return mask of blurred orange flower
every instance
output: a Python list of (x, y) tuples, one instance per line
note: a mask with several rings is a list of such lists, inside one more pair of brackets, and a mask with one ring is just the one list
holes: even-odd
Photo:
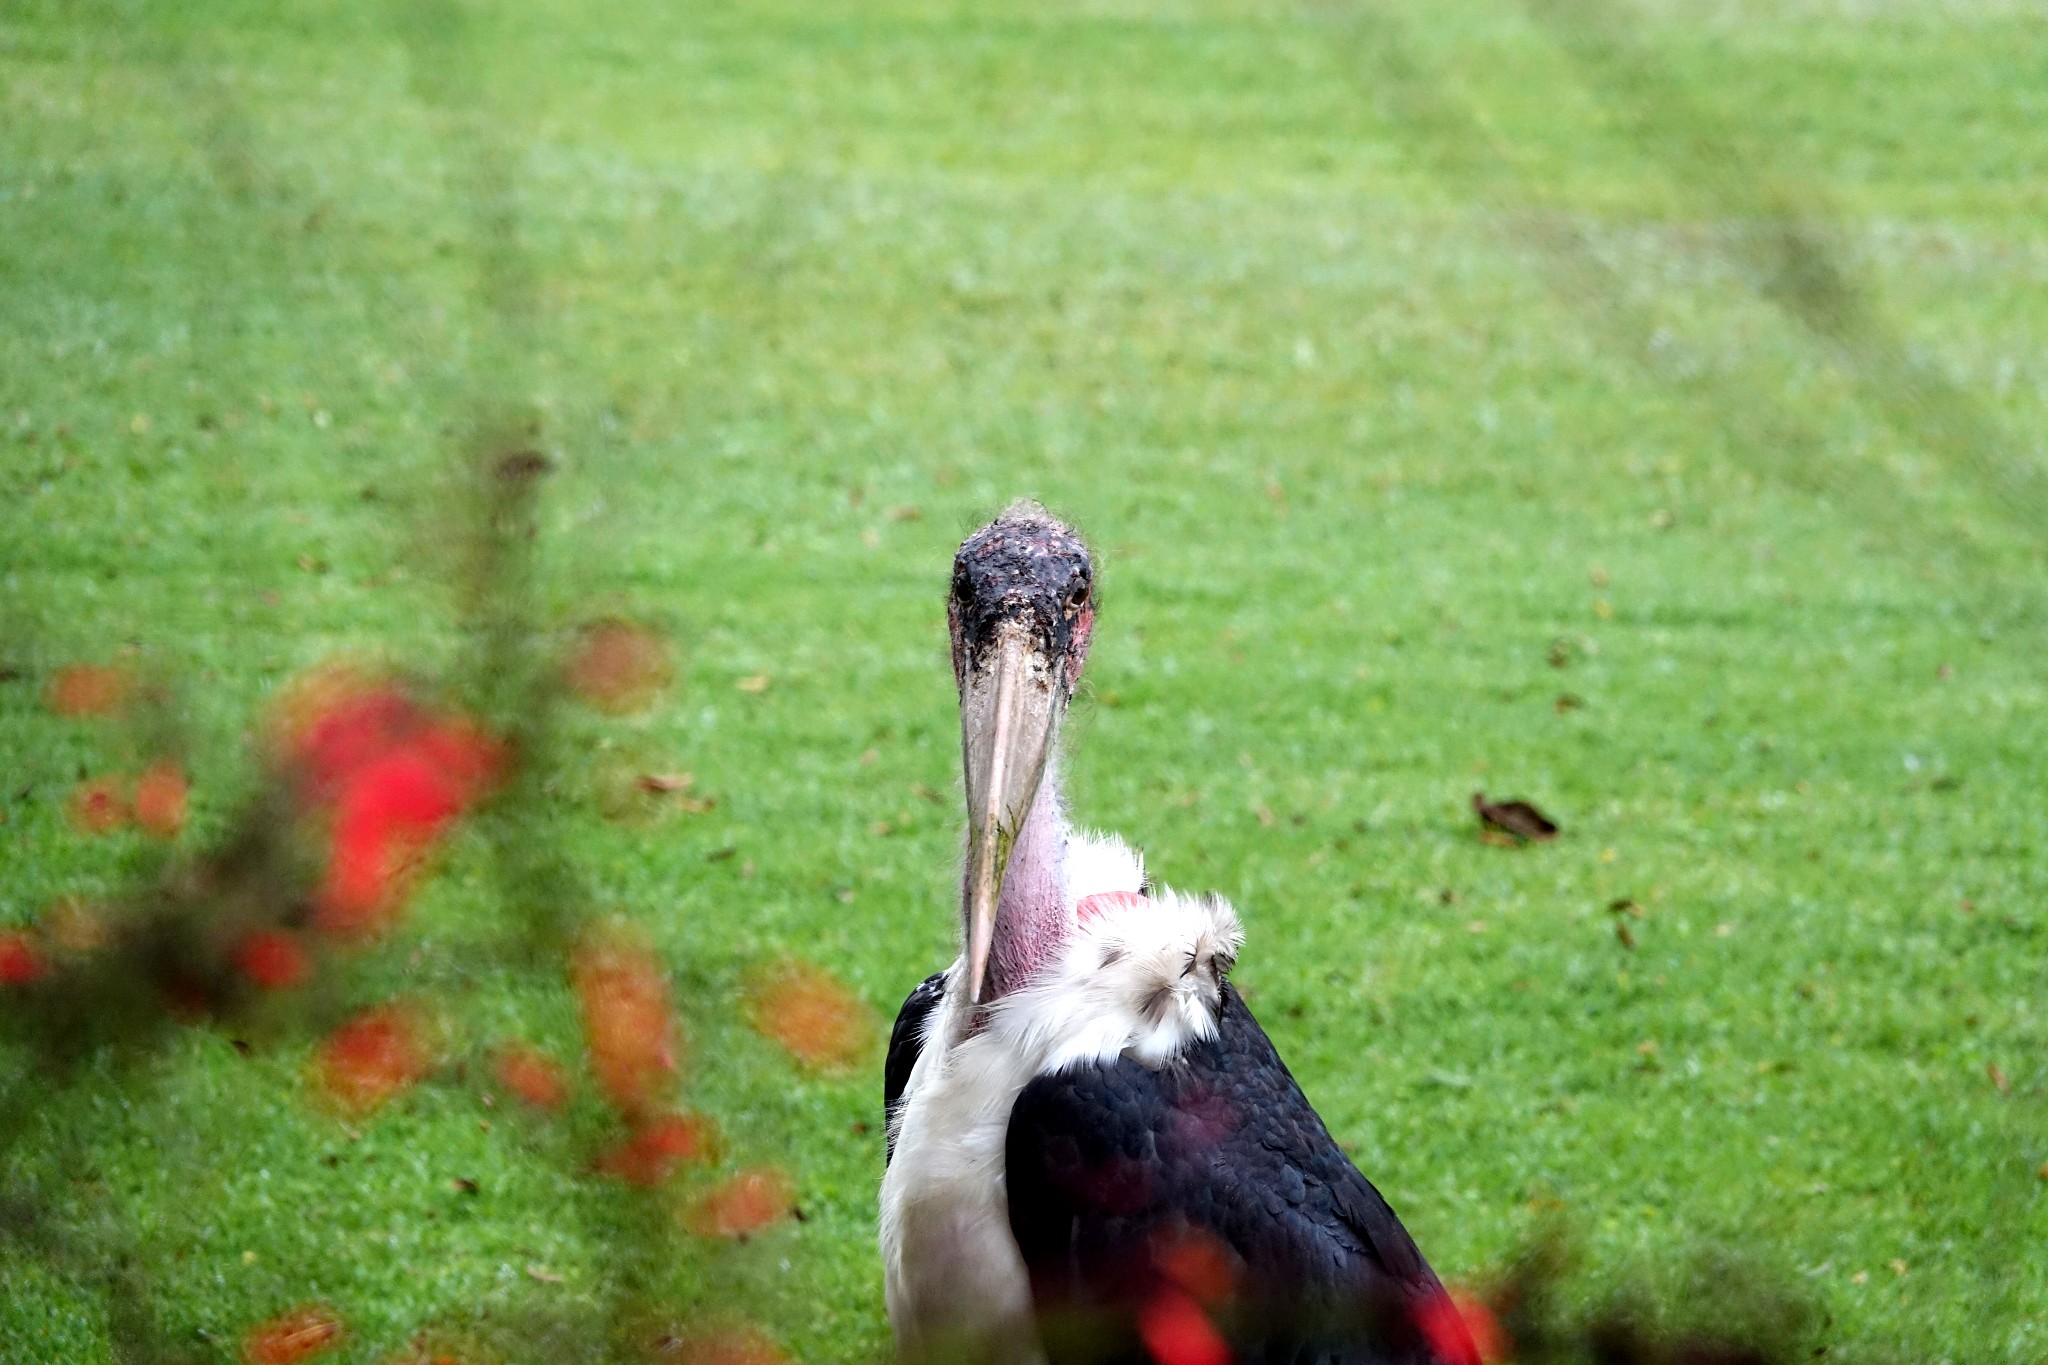
[(793, 1205), (793, 1195), (787, 1177), (773, 1168), (757, 1168), (738, 1173), (698, 1198), (690, 1207), (686, 1220), (692, 1231), (707, 1237), (743, 1238), (788, 1217)]
[(69, 718), (80, 718), (104, 714), (118, 708), (124, 703), (132, 689), (132, 676), (125, 670), (104, 665), (75, 664), (61, 667), (52, 674), (45, 688), (45, 702), (53, 712)]
[(255, 985), (266, 990), (289, 989), (302, 983), (312, 971), (311, 958), (297, 935), (285, 930), (268, 929), (254, 931), (245, 936), (231, 952), (231, 959), (238, 970)]
[(125, 782), (117, 777), (102, 777), (82, 782), (75, 787), (68, 802), (67, 813), (73, 825), (84, 832), (97, 835), (108, 833), (127, 823), (131, 815), (131, 807)]
[(564, 669), (568, 688), (590, 705), (612, 714), (625, 714), (645, 709), (668, 684), (672, 671), (666, 647), (658, 635), (645, 627), (618, 619), (594, 623), (582, 630)]
[(622, 929), (613, 927), (595, 931), (575, 950), (571, 965), (572, 983), (580, 1002), (592, 1067), (601, 1088), (619, 1110), (632, 1118), (655, 1108), (676, 1072), (675, 1030), (670, 1015), (667, 980), (652, 951)]
[(749, 1324), (735, 1324), (700, 1330), (664, 1339), (657, 1348), (662, 1358), (675, 1360), (681, 1365), (785, 1365), (789, 1358), (763, 1331)]
[(335, 1030), (322, 1042), (317, 1055), (317, 1073), (321, 1086), (332, 1101), (347, 1112), (364, 1113), (374, 1110), (424, 1077), (431, 1062), (418, 1022), (409, 1009), (396, 1005), (384, 1005), (361, 1012)]
[(661, 1115), (637, 1126), (626, 1141), (597, 1159), (597, 1169), (637, 1185), (650, 1186), (662, 1183), (683, 1164), (713, 1160), (717, 1149), (717, 1131), (709, 1119), (687, 1114)]
[(347, 1331), (338, 1314), (326, 1304), (313, 1303), (301, 1306), (250, 1329), (244, 1338), (243, 1355), (248, 1365), (293, 1365), (329, 1350), (341, 1342)]
[(1197, 1227), (1190, 1226), (1154, 1235), (1149, 1247), (1153, 1264), (1166, 1279), (1199, 1302), (1212, 1303), (1232, 1297), (1236, 1286), (1236, 1265), (1232, 1254), (1215, 1235)]
[(157, 763), (145, 770), (137, 781), (134, 794), (134, 814), (137, 824), (150, 835), (165, 840), (176, 838), (185, 823), (188, 803), (188, 784), (183, 774), (174, 763)]
[(559, 1108), (567, 1099), (567, 1082), (559, 1065), (547, 1054), (524, 1043), (509, 1043), (500, 1049), (494, 1063), (494, 1074), (499, 1084), (523, 1102), (534, 1107), (547, 1110)]
[(821, 967), (793, 961), (782, 963), (761, 977), (750, 992), (749, 1014), (755, 1028), (807, 1066), (823, 1069), (841, 1069), (856, 1061), (873, 1036), (873, 1016), (867, 1005)]

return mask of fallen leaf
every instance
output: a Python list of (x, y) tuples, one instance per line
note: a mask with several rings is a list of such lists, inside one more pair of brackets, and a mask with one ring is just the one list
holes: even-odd
[(872, 1014), (866, 1004), (823, 969), (804, 962), (784, 961), (762, 974), (750, 987), (749, 1016), (755, 1028), (806, 1066), (822, 1069), (840, 1069), (849, 1066), (863, 1054), (874, 1032)]
[(527, 1105), (544, 1110), (557, 1110), (566, 1100), (568, 1091), (566, 1079), (559, 1065), (547, 1054), (526, 1044), (512, 1043), (502, 1047), (495, 1058), (493, 1072), (500, 1085)]
[(646, 793), (659, 795), (687, 791), (694, 785), (695, 779), (693, 772), (664, 774), (647, 774), (637, 778), (637, 786)]
[(340, 1344), (345, 1335), (345, 1327), (337, 1313), (328, 1305), (311, 1302), (250, 1329), (243, 1341), (243, 1356), (248, 1365), (291, 1365), (312, 1358)]
[(117, 777), (101, 777), (80, 783), (72, 792), (67, 804), (67, 814), (74, 827), (89, 834), (98, 835), (109, 833), (128, 823), (133, 813), (126, 782)]
[(692, 1231), (704, 1237), (745, 1238), (787, 1217), (794, 1201), (786, 1176), (771, 1168), (757, 1168), (737, 1174), (693, 1201), (685, 1218)]
[(510, 483), (517, 483), (534, 479), (551, 471), (554, 467), (549, 458), (537, 450), (523, 449), (501, 454), (493, 463), (491, 472), (500, 480)]
[(1903, 1277), (1909, 1273), (1909, 1264), (1902, 1258), (1895, 1258), (1888, 1262), (1888, 1266), (1896, 1276)]
[(566, 1277), (539, 1263), (529, 1263), (524, 1268), (524, 1273), (535, 1281), (553, 1285), (566, 1283)]
[(922, 513), (919, 507), (912, 505), (900, 505), (890, 509), (888, 516), (889, 520), (900, 523), (917, 521), (921, 519)]
[(1585, 703), (1577, 695), (1570, 693), (1561, 693), (1556, 698), (1553, 704), (1554, 710), (1561, 715), (1583, 707)]
[(61, 667), (52, 674), (45, 688), (45, 702), (51, 710), (68, 718), (82, 718), (106, 714), (121, 707), (131, 694), (134, 679), (125, 669), (102, 665), (76, 664)]
[(1625, 920), (1616, 920), (1614, 924), (1614, 932), (1623, 949), (1632, 950), (1636, 947), (1635, 937), (1631, 929)]
[(2006, 1074), (1996, 1062), (1987, 1062), (1986, 1067), (1987, 1076), (2001, 1095), (2008, 1094), (2010, 1090), (2010, 1082)]
[(344, 1111), (360, 1114), (374, 1110), (421, 1079), (429, 1069), (429, 1056), (417, 1022), (409, 1010), (397, 1005), (385, 1005), (361, 1012), (331, 1033), (321, 1045), (317, 1059), (318, 1077), (327, 1096)]
[(135, 783), (134, 812), (136, 823), (147, 833), (159, 839), (175, 839), (185, 823), (188, 805), (188, 784), (180, 769), (174, 764), (158, 763), (145, 770)]
[(769, 675), (759, 674), (741, 678), (734, 685), (743, 692), (756, 695), (764, 693), (770, 688), (772, 680)]
[(646, 627), (619, 619), (595, 623), (582, 631), (565, 668), (567, 685), (577, 696), (597, 709), (616, 715), (644, 711), (668, 685), (673, 673), (668, 651), (660, 637)]
[(476, 1179), (468, 1177), (457, 1177), (450, 1180), (450, 1188), (455, 1192), (472, 1196), (480, 1195), (480, 1184)]
[(1483, 792), (1473, 792), (1472, 806), (1483, 827), (1512, 836), (1521, 841), (1546, 841), (1555, 837), (1559, 831), (1555, 823), (1532, 804), (1518, 799), (1497, 803), (1489, 802)]

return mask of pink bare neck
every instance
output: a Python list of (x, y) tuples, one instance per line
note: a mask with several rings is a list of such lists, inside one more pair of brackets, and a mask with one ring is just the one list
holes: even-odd
[(1055, 959), (1072, 931), (1073, 920), (1066, 904), (1064, 865), (1068, 828), (1059, 791), (1058, 765), (1049, 763), (1032, 806), (1014, 842), (997, 908), (994, 934), (983, 1000), (993, 1000), (1025, 985)]

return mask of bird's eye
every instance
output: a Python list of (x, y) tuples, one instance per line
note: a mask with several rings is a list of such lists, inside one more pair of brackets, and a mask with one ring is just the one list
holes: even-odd
[(951, 588), (952, 595), (956, 600), (964, 602), (970, 595), (972, 586), (970, 577), (964, 565), (956, 565), (953, 576)]
[(1089, 594), (1089, 584), (1084, 580), (1078, 580), (1069, 586), (1062, 605), (1064, 613), (1070, 617), (1076, 614), (1086, 605)]

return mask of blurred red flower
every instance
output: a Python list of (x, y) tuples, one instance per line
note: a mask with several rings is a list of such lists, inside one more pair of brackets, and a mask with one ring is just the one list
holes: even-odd
[(661, 1115), (636, 1126), (626, 1141), (597, 1159), (597, 1169), (637, 1185), (652, 1186), (662, 1183), (683, 1164), (709, 1161), (715, 1158), (717, 1143), (716, 1128), (709, 1119), (687, 1114)]
[(329, 1350), (340, 1343), (345, 1335), (345, 1327), (337, 1313), (326, 1304), (312, 1303), (295, 1308), (282, 1315), (251, 1328), (244, 1338), (243, 1355), (248, 1365), (293, 1365)]
[(1416, 1311), (1416, 1326), (1437, 1357), (1448, 1362), (1477, 1362), (1481, 1365), (1494, 1365), (1512, 1358), (1512, 1347), (1503, 1328), (1485, 1303), (1469, 1293), (1455, 1289), (1422, 1303)]
[(787, 1217), (793, 1206), (793, 1196), (787, 1176), (771, 1168), (757, 1168), (738, 1173), (700, 1196), (690, 1207), (686, 1221), (693, 1232), (706, 1237), (744, 1238)]
[(495, 783), (506, 761), (503, 746), (462, 717), (434, 712), (398, 687), (341, 667), (319, 671), (297, 684), (281, 706), (273, 745), (302, 811), (326, 818), (329, 845), (326, 873), (315, 899), (315, 924), (325, 931), (344, 934), (374, 932), (386, 927), (402, 907), (418, 866), (447, 828)]
[(842, 1069), (858, 1059), (873, 1034), (872, 1014), (865, 1004), (824, 969), (802, 962), (785, 962), (757, 981), (750, 993), (750, 1016), (755, 1028), (807, 1066), (823, 1069)]
[(641, 625), (612, 619), (587, 626), (581, 632), (565, 668), (565, 680), (572, 691), (590, 705), (615, 715), (644, 710), (668, 684), (672, 672), (667, 650), (659, 636)]
[(1152, 1358), (1160, 1365), (1229, 1365), (1231, 1354), (1228, 1345), (1200, 1305), (1186, 1294), (1168, 1289), (1156, 1295), (1140, 1308), (1137, 1323), (1140, 1337)]
[(653, 1110), (676, 1072), (675, 1040), (666, 978), (651, 950), (617, 927), (593, 932), (575, 951), (571, 965), (572, 983), (580, 1002), (592, 1067), (599, 1085), (621, 1112), (630, 1118)]
[(255, 985), (266, 990), (281, 990), (296, 987), (306, 979), (312, 968), (311, 958), (298, 936), (286, 930), (268, 929), (253, 931), (240, 940), (230, 954), (236, 968)]
[(367, 1114), (417, 1082), (429, 1070), (430, 1058), (417, 1021), (409, 1010), (399, 1005), (385, 1005), (361, 1012), (336, 1029), (322, 1042), (317, 1055), (317, 1074), (324, 1092), (343, 1110)]
[(28, 935), (19, 931), (0, 931), (0, 985), (15, 986), (34, 981), (45, 973), (47, 966), (41, 954), (37, 951)]
[(176, 764), (156, 763), (144, 771), (137, 781), (134, 794), (134, 814), (137, 824), (150, 835), (165, 840), (176, 838), (185, 823), (188, 803), (188, 783)]
[(115, 710), (124, 703), (131, 690), (132, 678), (126, 670), (102, 665), (76, 664), (61, 667), (52, 674), (45, 688), (45, 701), (51, 710), (64, 717), (77, 718), (99, 715)]
[(127, 823), (132, 812), (125, 783), (119, 777), (102, 777), (82, 782), (75, 787), (69, 799), (67, 813), (73, 825), (80, 830), (95, 835), (108, 833)]
[(557, 1110), (567, 1099), (567, 1081), (559, 1065), (547, 1054), (524, 1043), (508, 1043), (500, 1049), (494, 1062), (494, 1074), (499, 1084), (524, 1103), (545, 1110)]

